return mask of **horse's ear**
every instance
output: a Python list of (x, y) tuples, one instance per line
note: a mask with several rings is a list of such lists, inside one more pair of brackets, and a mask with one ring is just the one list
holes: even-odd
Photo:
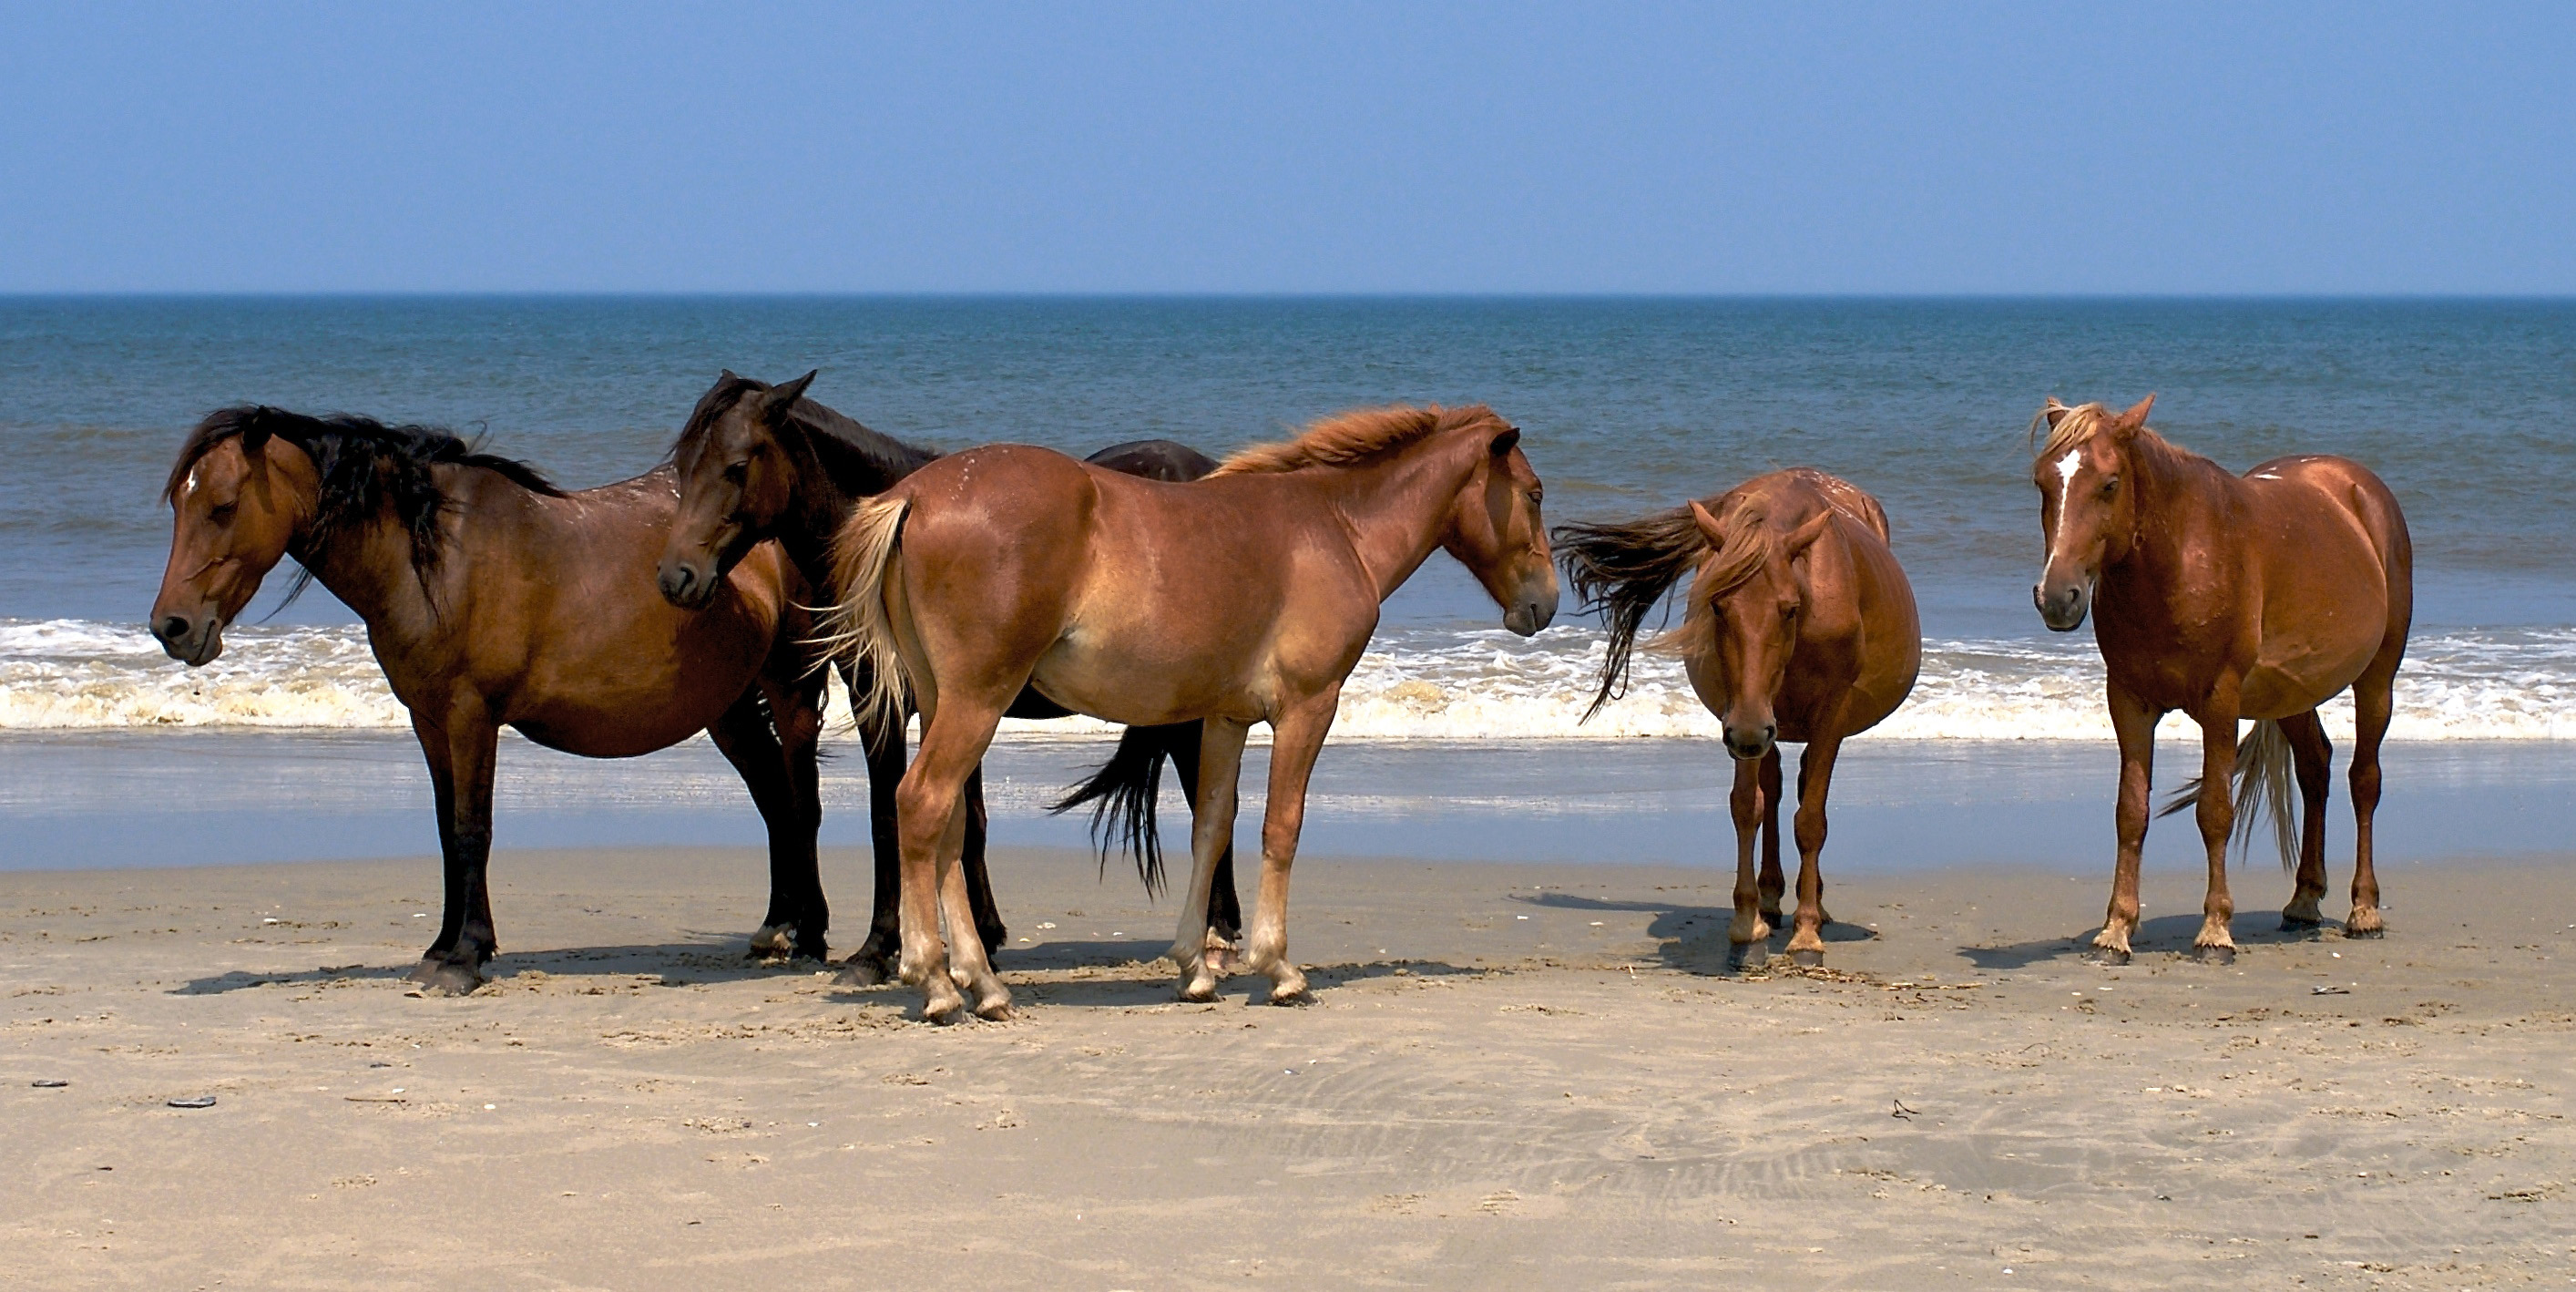
[(765, 420), (774, 421), (786, 415), (820, 372), (819, 368), (789, 382), (774, 387), (764, 395), (761, 407)]
[(2046, 401), (2041, 414), (2049, 428), (2053, 431), (2066, 414), (2072, 411), (2071, 407), (2062, 403), (2056, 396), (2049, 396)]
[(738, 376), (730, 368), (720, 369), (718, 384), (739, 380)]
[(2125, 437), (2142, 428), (2156, 397), (2153, 393), (2114, 419), (2113, 427), (2115, 433)]
[(1496, 458), (1505, 457), (1517, 446), (1521, 436), (1521, 430), (1515, 426), (1498, 433), (1489, 446), (1490, 455)]
[(238, 437), (242, 450), (246, 456), (255, 458), (261, 456), (265, 445), (271, 437), (271, 430), (261, 420), (253, 419), (244, 428)]
[(1713, 549), (1722, 546), (1722, 533), (1717, 520), (1698, 500), (1692, 500), (1687, 505), (1694, 522)]
[(1832, 518), (1831, 510), (1826, 510), (1819, 513), (1793, 531), (1783, 546), (1786, 554), (1791, 559), (1803, 554), (1824, 533)]

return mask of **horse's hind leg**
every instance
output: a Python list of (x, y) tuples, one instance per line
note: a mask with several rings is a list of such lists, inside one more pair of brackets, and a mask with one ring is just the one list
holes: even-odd
[[(1760, 912), (1764, 922), (1775, 930), (1785, 924), (1781, 908), (1786, 885), (1782, 861), (1782, 846), (1779, 827), (1783, 776), (1783, 754), (1776, 744), (1760, 760), (1759, 772), (1762, 807), (1760, 867), (1758, 883)], [(1802, 804), (1804, 794), (1802, 761)]]
[(1764, 795), (1761, 787), (1760, 760), (1732, 760), (1734, 782), (1729, 801), (1736, 832), (1737, 874), (1733, 892), (1733, 917), (1729, 928), (1730, 960), (1740, 966), (1757, 966), (1767, 958), (1765, 944), (1772, 927), (1760, 913), (1760, 897), (1755, 866), (1756, 839), (1764, 817)]
[[(445, 724), (427, 728), (415, 716), (415, 728), (426, 750), (435, 738), (444, 748), (429, 754), (434, 780), (443, 781), (441, 816), (446, 829), (447, 913), (441, 937), (411, 976), (429, 994), (467, 994), (484, 983), (480, 967), (498, 951), (488, 893), (488, 858), (491, 835), (492, 789), (498, 730), (488, 718), (472, 711), (482, 703), (479, 696), (453, 707)], [(442, 755), (447, 775), (439, 778)]]
[(2393, 712), (2393, 678), (2403, 645), (2401, 638), (2394, 649), (2386, 650), (2355, 683), (2356, 735), (2350, 781), (2356, 824), (2356, 867), (2351, 891), (2352, 909), (2344, 930), (2348, 937), (2376, 937), (2385, 932), (2375, 871), (2373, 821), (2382, 790), (2381, 746)]
[[(1010, 996), (992, 973), (970, 913), (963, 909), (963, 876), (954, 861), (963, 844), (962, 789), (987, 748), (1012, 689), (996, 701), (970, 695), (921, 696), (925, 727), (920, 747), (898, 790), (901, 878), (899, 976), (923, 988), (925, 1017), (942, 1022), (953, 1018), (965, 1005), (952, 978), (949, 948), (942, 940), (941, 906), (950, 904), (958, 917), (946, 933), (958, 952), (956, 968), (978, 992), (977, 1012), (1007, 1012)], [(954, 875), (958, 900), (949, 902), (946, 889)]]
[(1192, 771), (1192, 867), (1189, 887), (1182, 899), (1175, 939), (1169, 953), (1181, 972), (1180, 998), (1191, 1001), (1207, 1001), (1215, 997), (1217, 974), (1225, 968), (1221, 957), (1210, 954), (1209, 921), (1217, 858), (1230, 848), (1235, 824), (1241, 755), (1247, 729), (1243, 724), (1211, 718), (1202, 724), (1197, 765)]
[[(763, 703), (761, 690), (749, 689), (707, 730), (711, 738), (745, 782), (768, 830), (772, 890), (767, 914), (749, 942), (754, 957), (822, 956), (825, 923), (815, 850), (819, 813), (812, 787), (814, 746), (819, 726), (797, 711), (804, 695), (780, 691)], [(800, 787), (797, 764), (801, 747), (805, 785)]]
[(964, 791), (963, 835), (956, 855), (963, 877), (965, 896), (974, 926), (985, 947), (998, 948), (1007, 945), (1007, 928), (999, 912), (990, 881), (986, 861), (988, 822), (980, 763), (967, 780)]
[(1801, 858), (1794, 932), (1785, 949), (1796, 964), (1821, 965), (1826, 949), (1820, 931), (1827, 918), (1822, 906), (1821, 853), (1827, 834), (1826, 806), (1829, 786), (1841, 736), (1820, 734), (1808, 744), (1799, 762), (1799, 799), (1795, 817), (1796, 840)]
[(2290, 744), (2302, 803), (2301, 843), (2293, 897), (2282, 913), (2284, 930), (2314, 930), (2322, 921), (2319, 904), (2326, 891), (2324, 811), (2329, 795), (2332, 748), (2315, 710), (2280, 720), (2281, 731)]

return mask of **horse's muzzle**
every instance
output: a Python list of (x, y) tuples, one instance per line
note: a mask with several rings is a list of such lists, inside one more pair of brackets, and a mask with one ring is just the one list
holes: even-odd
[(1776, 745), (1776, 723), (1767, 723), (1759, 728), (1739, 728), (1730, 724), (1722, 727), (1722, 740), (1729, 754), (1739, 760), (1749, 761), (1759, 759), (1769, 754)]
[(711, 566), (703, 568), (686, 561), (665, 560), (658, 570), (657, 585), (663, 596), (673, 605), (686, 609), (700, 609), (711, 600), (720, 581), (713, 572)]
[(157, 618), (150, 627), (169, 657), (192, 667), (201, 666), (217, 658), (222, 652), (221, 619), (211, 614), (198, 621), (176, 613)]
[(2034, 603), (2044, 624), (2053, 631), (2068, 632), (2081, 626), (2089, 612), (2090, 590), (2088, 585), (2077, 582), (2053, 593), (2043, 585), (2034, 585)]
[(1533, 636), (1549, 626), (1557, 609), (1557, 600), (1552, 597), (1543, 601), (1534, 599), (1519, 602), (1506, 611), (1503, 622), (1505, 627), (1517, 635), (1525, 637)]

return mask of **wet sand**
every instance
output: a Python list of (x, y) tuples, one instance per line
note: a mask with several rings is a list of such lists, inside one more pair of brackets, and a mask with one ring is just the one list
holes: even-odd
[[(840, 989), (808, 966), (758, 967), (740, 955), (765, 891), (764, 863), (746, 849), (509, 853), (494, 864), (503, 955), (492, 987), (467, 1000), (408, 997), (399, 979), (433, 931), (437, 882), (426, 860), (0, 875), (1, 1284), (167, 1288), (885, 1286), (1134, 1288), (1272, 1281), (1328, 1286), (2471, 1286), (2563, 1283), (2575, 1267), (2576, 870), (2563, 855), (2391, 866), (2389, 938), (2290, 940), (2271, 931), (2289, 884), (2270, 864), (2238, 868), (2240, 961), (2222, 969), (2179, 958), (2197, 923), (2197, 876), (2153, 870), (2138, 960), (2115, 970), (2080, 958), (2106, 889), (2096, 868), (1975, 867), (1857, 876), (1830, 889), (1834, 947), (1825, 971), (1724, 972), (1726, 877), (1709, 869), (1313, 859), (1299, 866), (1291, 949), (1314, 973), (1318, 1004), (1271, 1010), (1242, 978), (1212, 1007), (1170, 1001), (1169, 911), (1071, 851), (1014, 848), (996, 856), (1020, 1018), (944, 1029), (915, 1022), (912, 992)], [(855, 943), (865, 895), (842, 883), (839, 944)]]

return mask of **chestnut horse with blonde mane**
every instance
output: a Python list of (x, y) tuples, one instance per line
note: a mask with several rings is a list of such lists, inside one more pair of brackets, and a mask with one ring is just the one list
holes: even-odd
[[(2326, 887), (2323, 820), (2332, 752), (2316, 708), (2349, 686), (2355, 695), (2356, 739), (2350, 778), (2356, 822), (2356, 862), (2346, 936), (2376, 937), (2384, 930), (2373, 863), (2373, 817), (2381, 792), (2380, 746), (2391, 717), (2393, 680), (2405, 651), (2412, 614), (2411, 544), (2398, 502), (2377, 475), (2344, 457), (2301, 455), (2270, 459), (2239, 476), (2170, 443), (2145, 426), (2153, 395), (2124, 412), (2050, 400), (2031, 422), (2034, 440), (2046, 432), (2033, 463), (2048, 557), (2033, 598), (2048, 628), (2071, 632), (2091, 613), (2107, 673), (2108, 703), (2123, 759), (2117, 802), (2117, 859), (2112, 894), (2096, 946), (2111, 963), (2126, 963), (2139, 917), (2138, 873), (2148, 821), (2154, 729), (2167, 711), (2187, 712), (2203, 729), (2201, 774), (2166, 810), (2194, 804), (2207, 856), (2207, 888), (2195, 955), (2218, 964), (2234, 960), (2226, 860), (2232, 829), (2250, 830), (2257, 807), (2272, 815), (2285, 869), (2292, 863), (2287, 784), (2294, 774), (2303, 805), (2294, 895), (2283, 911), (2284, 928), (2315, 928)], [(2241, 745), (2237, 721), (2256, 720)]]
[(994, 444), (933, 461), (854, 513), (837, 542), (839, 604), (829, 608), (827, 644), (844, 657), (866, 661), (878, 685), (857, 703), (895, 713), (909, 696), (924, 717), (922, 741), (897, 793), (901, 862), (901, 979), (923, 988), (927, 1018), (955, 1018), (969, 988), (978, 1016), (1006, 1016), (1011, 1000), (965, 912), (955, 864), (963, 841), (960, 790), (1023, 686), (1068, 709), (1134, 727), (1203, 721), (1189, 888), (1170, 955), (1180, 967), (1182, 999), (1213, 999), (1218, 967), (1207, 946), (1207, 907), (1215, 860), (1233, 834), (1238, 769), (1249, 724), (1267, 720), (1274, 730), (1262, 841), (1262, 875), (1242, 967), (1269, 977), (1273, 1004), (1307, 999), (1306, 977), (1286, 958), (1286, 900), (1308, 781), (1346, 680), (1375, 630), (1382, 602), (1436, 549), (1460, 559), (1503, 609), (1506, 628), (1530, 636), (1554, 618), (1559, 592), (1541, 514), (1541, 483), (1517, 445), (1521, 433), (1483, 406), (1371, 409), (1317, 423), (1293, 441), (1239, 452), (1202, 481), (1169, 484), (1121, 474), (1039, 447)]
[[(1784, 893), (1778, 821), (1782, 761), (1778, 741), (1802, 742), (1795, 835), (1801, 858), (1794, 931), (1786, 949), (1796, 963), (1817, 966), (1823, 959), (1820, 855), (1827, 833), (1826, 798), (1840, 743), (1886, 719), (1908, 696), (1920, 669), (1921, 634), (1911, 587), (1891, 549), (1885, 512), (1874, 497), (1837, 477), (1802, 467), (1758, 476), (1721, 495), (1625, 523), (1568, 525), (1555, 532), (1583, 606), (1603, 611), (1609, 633), (1600, 685), (1586, 720), (1624, 688), (1634, 640), (1645, 618), (1683, 574), (1696, 570), (1682, 626), (1657, 645), (1680, 654), (1695, 692), (1722, 724), (1723, 745), (1735, 761), (1731, 809), (1737, 832), (1737, 876), (1729, 938), (1736, 964), (1760, 964)], [(1755, 872), (1756, 834), (1761, 844), (1761, 871)]]

